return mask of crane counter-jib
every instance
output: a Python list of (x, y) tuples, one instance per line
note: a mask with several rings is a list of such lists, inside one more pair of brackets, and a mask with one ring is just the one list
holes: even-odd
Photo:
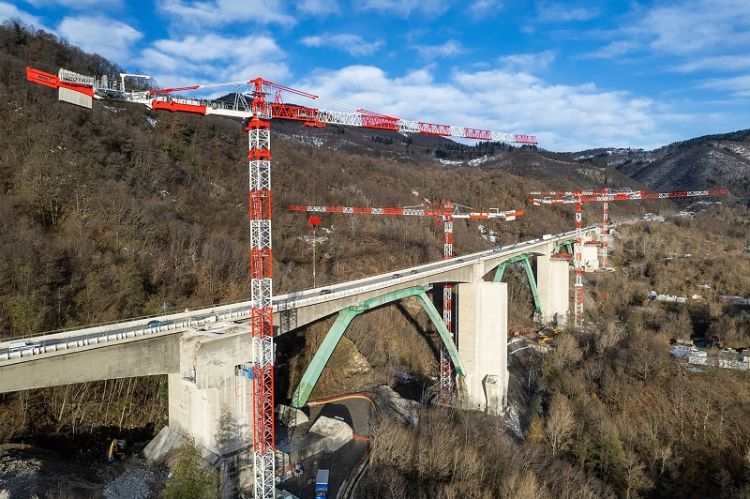
[[(202, 115), (216, 115), (244, 119), (243, 128), (248, 135), (249, 223), (251, 319), (250, 326), (252, 346), (249, 367), (253, 374), (251, 390), (252, 436), (254, 498), (271, 499), (275, 493), (274, 349), (273, 344), (272, 251), (271, 156), (270, 119), (275, 118), (300, 121), (307, 126), (321, 127), (332, 124), (480, 140), (487, 140), (536, 145), (536, 138), (530, 135), (501, 133), (480, 129), (407, 121), (359, 109), (352, 112), (338, 112), (282, 103), (281, 91), (316, 101), (320, 97), (259, 78), (231, 83), (186, 85), (154, 90), (125, 90), (125, 77), (138, 78), (147, 76), (122, 73), (116, 82), (104, 76), (98, 79), (61, 69), (57, 75), (26, 67), (28, 81), (58, 90), (58, 100), (91, 109), (94, 99), (136, 103), (151, 109)], [(444, 254), (446, 258), (452, 257), (453, 235), (453, 205), (443, 205), (437, 209), (403, 208), (401, 214), (438, 217), (444, 224)], [(224, 85), (249, 86), (249, 95), (236, 90), (225, 99), (190, 99), (172, 95), (178, 91), (197, 90)], [(447, 329), (451, 332), (451, 285), (446, 285), (443, 290), (444, 298), (443, 316)], [(449, 358), (441, 350), (441, 390), (446, 379), (450, 380)], [(487, 218), (501, 218), (502, 214), (492, 212)], [(277, 94), (272, 102), (268, 97), (275, 88)], [(246, 416), (242, 413), (238, 416), (244, 420)]]
[[(537, 145), (536, 135), (508, 133), (469, 127), (429, 123), (424, 121), (406, 120), (360, 109), (353, 111), (336, 111), (283, 103), (280, 97), (281, 91), (315, 101), (319, 96), (259, 78), (243, 81), (208, 84), (196, 84), (160, 89), (129, 91), (112, 85), (103, 78), (98, 80), (62, 69), (59, 76), (32, 68), (27, 66), (27, 79), (35, 83), (100, 99), (120, 100), (142, 104), (152, 109), (205, 115), (209, 114), (239, 118), (248, 118), (256, 114), (244, 95), (235, 91), (235, 103), (220, 100), (184, 98), (172, 95), (177, 92), (227, 86), (237, 86), (252, 84), (259, 88), (273, 89), (277, 90), (277, 98), (272, 102), (263, 102), (263, 114), (268, 118), (302, 121), (305, 125), (320, 127), (330, 124), (385, 130), (397, 132), (468, 139), (480, 141), (492, 141), (526, 145)], [(85, 107), (91, 107), (89, 101)]]

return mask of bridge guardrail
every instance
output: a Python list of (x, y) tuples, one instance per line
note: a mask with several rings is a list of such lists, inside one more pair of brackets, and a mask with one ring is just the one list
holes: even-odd
[[(74, 348), (118, 341), (170, 331), (174, 331), (223, 320), (233, 320), (249, 317), (252, 301), (238, 302), (174, 314), (144, 317), (89, 327), (52, 331), (40, 334), (9, 339), (0, 343), (0, 349), (5, 348), (7, 352), (0, 352), (0, 361), (6, 361)], [(569, 238), (577, 231), (570, 231), (546, 239), (540, 238), (459, 257), (452, 260), (435, 262), (324, 287), (331, 292), (324, 295), (320, 294), (321, 287), (277, 296), (274, 301), (274, 311), (282, 310), (290, 305), (297, 306), (337, 299), (355, 291), (360, 293), (381, 287), (384, 280), (395, 284), (412, 280), (415, 276), (429, 272), (439, 273), (448, 269), (461, 267), (471, 263), (497, 257), (499, 253), (511, 253), (516, 250), (528, 250), (531, 245), (537, 244), (541, 245)], [(17, 348), (11, 348), (11, 343), (17, 339), (36, 340), (33, 344)], [(148, 323), (157, 320), (163, 324), (147, 327)], [(596, 226), (584, 227), (585, 232), (593, 230)]]

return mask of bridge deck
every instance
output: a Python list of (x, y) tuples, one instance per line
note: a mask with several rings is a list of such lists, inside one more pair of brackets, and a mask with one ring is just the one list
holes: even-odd
[[(20, 345), (13, 340), (0, 343), (0, 393), (20, 388), (5, 386), (12, 376), (10, 371), (27, 372), (31, 368), (53, 373), (63, 365), (53, 359), (74, 356), (77, 364), (92, 366), (99, 362), (118, 363), (117, 359), (129, 358), (129, 350), (147, 352), (153, 350), (146, 345), (160, 345), (155, 349), (164, 352), (164, 360), (153, 359), (153, 372), (136, 368), (124, 361), (120, 370), (101, 372), (101, 376), (123, 377), (171, 372), (175, 370), (173, 353), (177, 351), (180, 334), (193, 329), (243, 321), (249, 318), (251, 302), (247, 301), (180, 313), (52, 333), (25, 338), (26, 344)], [(282, 334), (337, 312), (368, 298), (408, 287), (443, 282), (470, 282), (478, 271), (484, 276), (504, 260), (526, 253), (543, 253), (552, 245), (575, 238), (575, 230), (550, 237), (538, 239), (463, 256), (451, 260), (436, 262), (329, 286), (281, 295), (274, 298), (274, 311), (278, 334)], [(587, 227), (586, 233), (593, 231), (595, 227)], [(90, 380), (91, 376), (82, 376), (81, 380)], [(95, 379), (109, 379), (97, 375)], [(88, 351), (91, 356), (81, 355)], [(52, 376), (47, 375), (47, 384)]]

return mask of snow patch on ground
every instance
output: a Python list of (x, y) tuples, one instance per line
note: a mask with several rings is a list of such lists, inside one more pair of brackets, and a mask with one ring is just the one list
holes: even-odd
[(732, 152), (740, 156), (745, 159), (750, 160), (750, 149), (740, 145), (734, 144), (730, 144), (725, 147)]
[(281, 134), (286, 138), (304, 145), (311, 145), (316, 148), (321, 148), (324, 143), (324, 139), (320, 137), (316, 137), (299, 134), (291, 134), (293, 135), (285, 134)]
[(494, 244), (497, 240), (497, 236), (498, 236), (497, 232), (491, 229), (487, 229), (484, 225), (479, 225), (478, 230), (482, 238)]
[(466, 161), (460, 160), (456, 160), (436, 159), (440, 164), (448, 166), (452, 166), (467, 165), (475, 167), (487, 162), (498, 159), (497, 156), (488, 156), (487, 155)]
[(488, 156), (486, 155), (479, 158), (476, 158), (468, 161), (469, 166), (478, 166), (489, 161), (496, 159), (496, 157), (494, 156)]
[(449, 160), (439, 159), (437, 160), (441, 165), (452, 166), (463, 165), (464, 163), (463, 161)]
[(209, 197), (223, 197), (226, 193), (226, 191), (224, 187), (218, 184), (212, 183), (214, 182), (209, 182), (210, 187), (211, 189), (209, 193)]

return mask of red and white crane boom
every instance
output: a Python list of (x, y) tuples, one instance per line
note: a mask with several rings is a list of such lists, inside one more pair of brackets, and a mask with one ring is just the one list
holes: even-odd
[(575, 204), (576, 214), (576, 234), (574, 259), (576, 276), (574, 298), (574, 320), (576, 327), (581, 327), (583, 318), (584, 294), (582, 278), (583, 271), (582, 248), (582, 204), (598, 202), (603, 204), (602, 243), (603, 255), (603, 267), (608, 267), (608, 237), (609, 233), (608, 202), (672, 199), (730, 195), (730, 191), (725, 188), (704, 190), (663, 192), (653, 192), (642, 190), (631, 190), (620, 192), (611, 192), (607, 189), (596, 189), (572, 191), (548, 191), (544, 192), (536, 191), (528, 193), (532, 195), (545, 196), (527, 199), (529, 203), (535, 205), (558, 205)]
[[(502, 211), (495, 209), (484, 211), (476, 211), (471, 208), (448, 201), (443, 202), (417, 206), (388, 208), (330, 206), (294, 205), (287, 208), (291, 211), (318, 213), (366, 215), (407, 216), (429, 217), (434, 218), (443, 224), (444, 234), (444, 250), (443, 255), (445, 260), (453, 258), (453, 219), (478, 220), (487, 220), (494, 219), (511, 221), (525, 214), (520, 210), (514, 210)], [(440, 354), (440, 394), (445, 400), (453, 394), (453, 383), (452, 368), (449, 354), (442, 348)], [(443, 320), (451, 338), (454, 338), (452, 313), (453, 305), (453, 284), (443, 284)], [(316, 218), (315, 223), (320, 222)]]
[[(653, 192), (641, 190), (618, 192), (592, 191), (578, 191), (582, 194), (564, 194), (562, 198), (530, 198), (528, 202), (535, 205), (548, 204), (556, 205), (565, 204), (572, 204), (598, 202), (635, 201), (645, 200), (676, 199), (694, 197), (721, 196), (730, 195), (729, 189), (722, 188), (704, 190), (664, 192)], [(532, 195), (537, 194), (532, 191)]]
[[(282, 103), (281, 91), (315, 101), (321, 97), (260, 78), (225, 83), (188, 85), (163, 89), (125, 89), (125, 76), (147, 78), (143, 75), (121, 75), (119, 81), (102, 77), (98, 79), (61, 69), (56, 76), (27, 66), (26, 71), (28, 81), (59, 90), (59, 100), (91, 109), (94, 99), (114, 100), (141, 104), (150, 109), (205, 115), (215, 115), (246, 120), (245, 130), (248, 134), (250, 251), (250, 265), (252, 357), (250, 370), (253, 386), (253, 428), (254, 498), (266, 499), (275, 497), (274, 359), (272, 298), (271, 162), (270, 122), (272, 118), (300, 121), (307, 126), (345, 125), (400, 132), (530, 145), (537, 145), (536, 136), (405, 120), (356, 108), (350, 112), (328, 110)], [(171, 95), (178, 92), (222, 87), (220, 86), (250, 87), (249, 94), (234, 91), (232, 101), (185, 98)], [(452, 228), (449, 242), (446, 235), (446, 247), (452, 249)], [(444, 223), (452, 226), (452, 219), (446, 219)], [(275, 100), (268, 99), (275, 90)]]
[[(315, 101), (323, 99), (319, 96), (298, 90), (260, 78), (251, 80), (208, 84), (197, 84), (153, 90), (127, 91), (104, 86), (102, 80), (76, 84), (58, 76), (31, 68), (27, 68), (27, 80), (55, 88), (68, 88), (96, 98), (115, 99), (142, 104), (152, 109), (184, 112), (205, 115), (215, 115), (239, 118), (250, 118), (253, 114), (252, 108), (244, 98), (237, 99), (233, 102), (175, 97), (170, 94), (180, 92), (227, 86), (237, 86), (252, 85), (268, 94), (274, 89), (286, 92)], [(316, 126), (331, 124), (385, 130), (396, 132), (500, 142), (525, 145), (537, 145), (537, 138), (532, 135), (502, 132), (483, 129), (402, 119), (357, 108), (350, 111), (336, 111), (284, 103), (278, 99), (268, 103), (268, 118), (293, 120)]]

